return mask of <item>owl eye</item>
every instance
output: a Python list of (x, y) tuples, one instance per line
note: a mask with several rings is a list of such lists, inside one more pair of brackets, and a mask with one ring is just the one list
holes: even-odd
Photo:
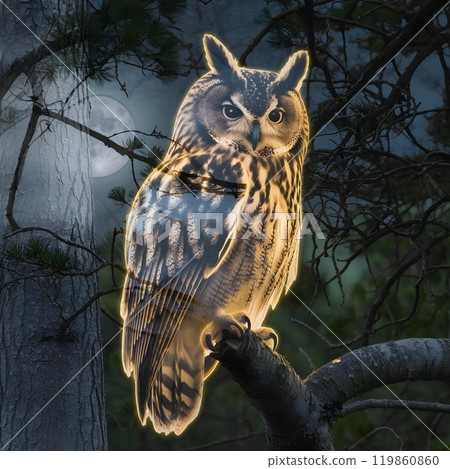
[(284, 117), (284, 113), (283, 111), (279, 109), (274, 109), (276, 110), (271, 111), (268, 116), (271, 122), (276, 123), (276, 124), (281, 123)]
[(234, 120), (242, 116), (242, 111), (237, 107), (233, 105), (229, 104), (225, 104), (222, 108), (223, 115), (228, 119), (230, 119)]

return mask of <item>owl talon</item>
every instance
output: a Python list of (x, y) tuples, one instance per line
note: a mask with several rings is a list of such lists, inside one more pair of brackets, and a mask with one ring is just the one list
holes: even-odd
[(278, 337), (274, 330), (270, 328), (264, 327), (261, 328), (254, 331), (261, 339), (265, 344), (273, 350), (275, 350), (278, 344)]
[(206, 334), (205, 339), (205, 343), (208, 349), (213, 352), (217, 352), (218, 350), (214, 345), (212, 341), (212, 337), (211, 334)]
[(249, 317), (245, 315), (242, 315), (241, 319), (240, 317), (240, 322), (246, 324), (247, 328), (245, 332), (247, 333), (251, 331), (251, 322)]
[(278, 343), (278, 337), (275, 333), (271, 332), (264, 341), (267, 342), (273, 341), (273, 346), (269, 345), (272, 350), (276, 350)]
[(245, 330), (237, 323), (232, 323), (230, 326), (231, 329), (232, 327), (236, 328), (238, 332), (241, 337), (245, 334)]

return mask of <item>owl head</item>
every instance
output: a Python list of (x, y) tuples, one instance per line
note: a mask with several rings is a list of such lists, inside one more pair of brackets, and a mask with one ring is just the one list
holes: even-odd
[[(274, 72), (239, 67), (237, 61), (223, 44), (214, 36), (206, 34), (203, 39), (205, 55), (210, 71), (195, 84), (187, 95), (183, 112), (188, 114), (190, 121), (190, 132), (200, 138), (202, 147), (208, 144), (219, 144), (236, 148), (241, 152), (271, 157), (295, 151), (297, 146), (305, 144), (308, 137), (308, 120), (306, 110), (299, 91), (308, 69), (308, 55), (306, 51), (295, 52), (278, 73)], [(191, 127), (195, 123), (196, 129)]]

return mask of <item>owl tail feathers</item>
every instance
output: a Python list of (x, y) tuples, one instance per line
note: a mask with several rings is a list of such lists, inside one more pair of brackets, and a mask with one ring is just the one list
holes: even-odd
[(200, 409), (203, 388), (204, 372), (204, 349), (200, 342), (198, 333), (191, 327), (186, 319), (165, 355), (161, 366), (154, 379), (149, 398), (139, 393), (139, 379), (136, 384), (137, 388), (136, 393), (138, 411), (141, 422), (144, 426), (148, 416), (152, 422), (155, 430), (159, 433), (169, 434), (173, 432), (179, 436), (197, 416)]

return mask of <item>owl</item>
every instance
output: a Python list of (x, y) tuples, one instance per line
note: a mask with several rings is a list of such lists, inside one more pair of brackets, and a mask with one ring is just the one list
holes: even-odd
[(218, 363), (209, 355), (223, 328), (235, 324), (242, 332), (249, 327), (262, 335), (268, 330), (260, 327), (268, 310), (275, 307), (284, 289), (288, 288), (296, 277), (299, 255), (299, 236), (301, 221), (301, 174), (308, 141), (309, 127), (306, 109), (299, 92), (308, 69), (308, 55), (305, 50), (294, 53), (278, 73), (239, 67), (237, 61), (222, 43), (212, 35), (204, 35), (203, 45), (209, 71), (196, 81), (181, 104), (176, 119), (171, 144), (161, 164), (151, 172), (138, 192), (128, 216), (125, 240), (125, 256), (127, 271), (121, 302), (121, 315), (124, 321), (122, 337), (122, 360), (126, 375), (134, 375), (137, 411), (143, 426), (149, 417), (156, 432), (181, 434), (199, 413), (204, 382)]

